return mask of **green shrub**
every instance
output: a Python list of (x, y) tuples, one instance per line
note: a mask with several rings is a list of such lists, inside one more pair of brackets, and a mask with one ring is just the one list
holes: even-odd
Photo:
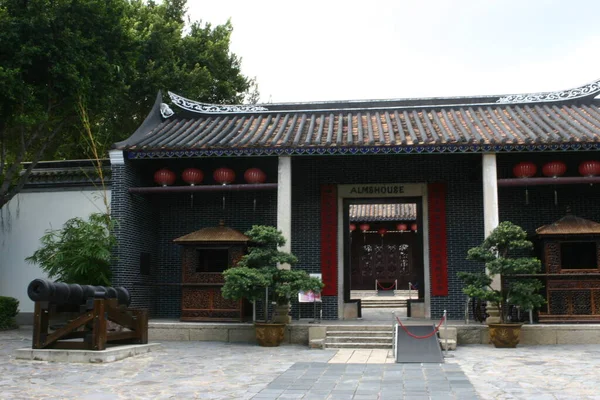
[(89, 216), (88, 221), (81, 218), (73, 218), (65, 222), (62, 229), (54, 230), (47, 230), (41, 240), (42, 246), (31, 256), (25, 259), (29, 262), (36, 264), (52, 278), (62, 282), (73, 284), (84, 284), (110, 286), (111, 273), (110, 268), (112, 257), (111, 249), (116, 245), (116, 239), (113, 233), (114, 223), (107, 214), (95, 213)]
[(17, 326), (15, 318), (19, 311), (18, 308), (19, 302), (16, 298), (0, 296), (0, 330), (12, 329), (17, 328)]

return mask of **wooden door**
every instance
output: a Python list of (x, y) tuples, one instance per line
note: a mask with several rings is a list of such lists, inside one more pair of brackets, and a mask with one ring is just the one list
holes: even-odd
[(382, 282), (382, 286), (389, 287), (392, 281), (398, 280), (398, 290), (407, 290), (409, 282), (417, 283), (422, 275), (422, 264), (419, 260), (420, 253), (416, 246), (417, 242), (415, 233), (411, 232), (397, 233), (388, 233), (382, 238), (379, 234), (356, 232), (353, 235), (351, 258), (351, 286), (353, 290), (375, 290), (376, 285), (375, 280)]

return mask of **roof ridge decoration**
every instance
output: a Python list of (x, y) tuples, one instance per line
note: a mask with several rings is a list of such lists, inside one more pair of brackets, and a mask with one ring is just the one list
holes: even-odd
[(168, 104), (164, 103), (161, 103), (160, 106), (160, 111), (161, 115), (164, 119), (168, 119), (170, 117), (174, 115), (174, 111), (170, 108)]
[(174, 104), (185, 110), (198, 113), (212, 114), (231, 113), (242, 113), (264, 111), (269, 111), (266, 107), (254, 105), (223, 105), (204, 103), (199, 102), (188, 99), (169, 91), (168, 93)]
[(561, 91), (533, 93), (529, 94), (518, 94), (502, 96), (495, 102), (502, 104), (533, 103), (536, 102), (546, 102), (561, 101), (586, 97), (600, 93), (600, 80), (596, 80), (596, 81), (579, 87)]

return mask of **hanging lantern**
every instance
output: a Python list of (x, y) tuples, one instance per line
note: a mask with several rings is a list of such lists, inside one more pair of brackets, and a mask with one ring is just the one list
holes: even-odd
[[(194, 186), (201, 183), (204, 177), (204, 175), (202, 171), (198, 169), (194, 168), (186, 168), (182, 173), (182, 177), (183, 181), (187, 183), (191, 186)], [(191, 203), (191, 207), (193, 207), (193, 203), (194, 195), (192, 192), (190, 195)]]
[(354, 223), (350, 223), (349, 225), (349, 229), (351, 233), (352, 232), (356, 230), (356, 225)]
[[(265, 182), (266, 181), (266, 177), (265, 173), (261, 170), (257, 168), (251, 168), (247, 170), (246, 170), (244, 174), (244, 178), (248, 184), (260, 184)], [(253, 201), (253, 210), (256, 211), (256, 196)]]
[(418, 228), (418, 225), (416, 223), (412, 223), (414, 224), (411, 224), (411, 230), (415, 232), (417, 232)]
[(382, 238), (383, 238), (386, 233), (387, 233), (387, 229), (385, 228), (379, 228), (377, 232), (379, 233), (377, 234), (380, 234)]
[(600, 175), (600, 162), (591, 160), (589, 161), (584, 161), (580, 163), (579, 168), (579, 172), (582, 176), (589, 177), (593, 177), (599, 175)]
[(370, 229), (370, 225), (366, 223), (362, 223), (364, 224), (361, 224), (359, 228), (360, 228), (360, 229), (363, 233), (369, 230)]
[[(565, 163), (561, 161), (551, 161), (553, 162), (546, 163), (543, 167), (542, 171), (545, 176), (555, 178), (559, 177), (565, 174), (567, 168)], [(555, 206), (558, 205), (558, 200), (557, 191), (554, 187), (554, 202)]]
[(224, 185), (232, 183), (235, 179), (235, 172), (231, 169), (222, 167), (214, 171), (213, 176), (214, 180), (218, 183)]
[[(224, 186), (231, 183), (235, 180), (235, 172), (231, 169), (222, 167), (214, 171), (213, 176), (214, 180), (218, 183)], [(223, 211), (225, 208), (225, 195), (223, 195), (222, 200), (222, 205)]]
[(520, 178), (529, 178), (535, 176), (536, 172), (537, 172), (537, 168), (535, 164), (531, 162), (523, 162), (516, 164), (513, 168), (513, 173), (515, 177)]
[(551, 161), (553, 162), (546, 163), (543, 167), (542, 171), (544, 175), (544, 176), (556, 178), (561, 176), (565, 174), (567, 168), (565, 163), (561, 161)]
[[(522, 162), (517, 164), (513, 168), (513, 174), (518, 178), (530, 178), (536, 175), (537, 169), (536, 165), (531, 162)], [(529, 195), (527, 186), (526, 185), (525, 194), (525, 203), (529, 205)]]
[(244, 174), (244, 178), (248, 184), (260, 184), (265, 182), (266, 180), (266, 174), (261, 170), (257, 168), (251, 168), (247, 170), (246, 170)]
[(396, 225), (397, 230), (402, 232), (403, 231), (407, 231), (408, 229), (408, 227), (406, 223), (400, 223)]
[(196, 186), (194, 185), (199, 184), (203, 181), (204, 175), (202, 171), (198, 169), (194, 168), (186, 168), (182, 173), (182, 179), (191, 186)]
[(176, 177), (175, 173), (169, 170), (169, 169), (164, 168), (155, 172), (154, 177), (154, 181), (158, 184), (164, 187), (175, 184)]

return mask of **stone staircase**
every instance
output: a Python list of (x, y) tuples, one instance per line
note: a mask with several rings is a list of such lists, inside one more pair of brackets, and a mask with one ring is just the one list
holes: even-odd
[(407, 304), (407, 299), (399, 297), (393, 296), (388, 297), (370, 298), (365, 298), (361, 300), (361, 308), (406, 308), (408, 303)]
[[(323, 344), (324, 348), (337, 349), (384, 349), (391, 350), (393, 342), (393, 326), (389, 325), (341, 325), (333, 327), (328, 327)], [(455, 350), (457, 342), (457, 329), (450, 326), (447, 330), (448, 338), (447, 342), (448, 346), (448, 350)], [(441, 348), (444, 349), (446, 342), (443, 327), (438, 333)]]
[(328, 327), (325, 339), (325, 348), (346, 349), (344, 348), (355, 349), (392, 349), (393, 333), (393, 327), (390, 325), (374, 325), (370, 326), (364, 325), (341, 325), (333, 327)]

